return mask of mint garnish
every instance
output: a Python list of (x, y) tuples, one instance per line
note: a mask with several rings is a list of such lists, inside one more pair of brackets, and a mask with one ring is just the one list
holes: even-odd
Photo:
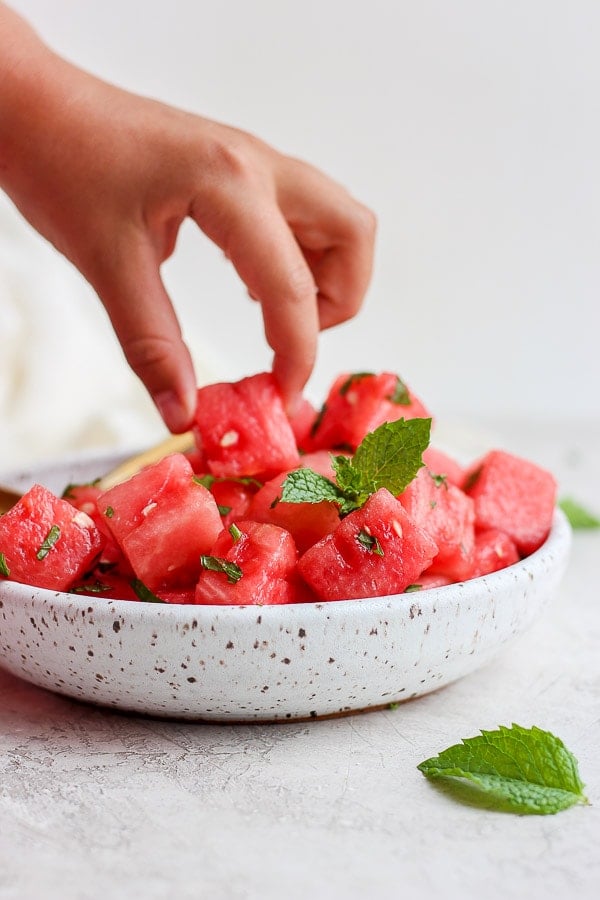
[(375, 373), (371, 372), (358, 372), (350, 375), (344, 382), (339, 389), (339, 395), (344, 396), (352, 386), (355, 383), (367, 377), (373, 377)]
[(234, 584), (242, 577), (243, 573), (240, 567), (236, 564), (225, 559), (218, 557), (202, 555), (200, 561), (203, 568), (211, 571), (225, 574), (229, 583)]
[[(579, 803), (587, 803), (575, 758), (558, 737), (535, 726), (529, 729), (514, 724), (509, 728), (501, 725), (497, 731), (482, 731), (480, 735), (466, 739), (418, 765), (418, 769), (429, 779), (442, 778), (448, 784), (463, 784), (462, 796), (470, 802), (498, 810), (524, 814), (553, 814)], [(468, 787), (468, 796), (463, 792)]]
[(383, 424), (366, 436), (358, 447), (352, 459), (341, 455), (332, 457), (337, 484), (308, 468), (299, 469), (288, 474), (282, 486), (281, 501), (295, 503), (305, 502), (316, 503), (326, 500), (338, 504), (342, 516), (361, 507), (371, 495), (381, 488), (385, 488), (395, 496), (399, 495), (413, 479), (423, 464), (422, 455), (429, 443), (431, 419), (414, 418), (408, 420), (402, 419)]
[(238, 527), (235, 523), (232, 523), (228, 529), (232, 539), (233, 543), (237, 543), (242, 537), (243, 533)]
[(60, 537), (61, 532), (59, 525), (53, 524), (37, 552), (36, 556), (39, 561), (43, 560)]
[(573, 529), (595, 529), (600, 528), (600, 519), (587, 510), (576, 501), (569, 497), (560, 499), (558, 504), (567, 517), (570, 524)]
[(140, 579), (134, 579), (129, 583), (139, 600), (144, 602), (159, 603), (164, 603), (166, 602), (152, 592)]
[(4, 553), (0, 552), (0, 575), (7, 577), (11, 576), (10, 575), (10, 570), (7, 564), (6, 559)]
[(356, 535), (356, 539), (359, 544), (375, 554), (384, 557), (384, 552), (380, 544), (379, 540), (364, 529), (361, 529)]
[(411, 405), (411, 398), (408, 389), (401, 379), (397, 377), (395, 388), (393, 393), (386, 398), (394, 404), (407, 406)]

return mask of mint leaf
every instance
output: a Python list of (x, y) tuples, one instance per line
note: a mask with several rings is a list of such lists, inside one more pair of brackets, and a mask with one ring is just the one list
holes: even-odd
[(573, 529), (595, 529), (600, 528), (600, 520), (594, 515), (583, 507), (576, 501), (569, 497), (560, 499), (558, 504), (567, 517), (568, 520)]
[(423, 588), (422, 584), (414, 583), (410, 584), (405, 588), (404, 593), (409, 593), (421, 591)]
[(229, 583), (234, 584), (242, 577), (243, 573), (240, 567), (236, 564), (223, 558), (211, 556), (201, 555), (200, 561), (203, 568), (211, 571), (225, 574)]
[(361, 529), (356, 535), (356, 541), (371, 552), (382, 557), (384, 556), (384, 552), (377, 538), (364, 529)]
[(354, 383), (363, 379), (367, 377), (373, 377), (375, 373), (371, 372), (358, 372), (350, 375), (346, 380), (341, 386), (339, 390), (339, 395), (343, 396), (347, 393)]
[(7, 564), (5, 556), (3, 552), (0, 552), (0, 575), (6, 577), (10, 577), (10, 570)]
[(111, 590), (111, 586), (104, 583), (98, 580), (94, 581), (96, 582), (79, 585), (70, 589), (70, 593), (93, 594), (100, 594)]
[(341, 516), (361, 507), (371, 495), (381, 488), (386, 488), (395, 496), (399, 495), (413, 479), (423, 464), (422, 455), (429, 443), (431, 419), (412, 418), (408, 420), (402, 419), (383, 424), (366, 436), (358, 447), (352, 459), (342, 455), (331, 457), (337, 484), (308, 468), (302, 468), (288, 474), (282, 486), (281, 501), (296, 503), (305, 502), (316, 503), (326, 500), (338, 504)]
[(228, 529), (232, 539), (233, 543), (237, 543), (241, 539), (243, 535), (242, 531), (239, 529), (235, 523), (232, 523)]
[(37, 559), (41, 561), (47, 556), (51, 549), (60, 537), (61, 531), (59, 525), (53, 524), (36, 554)]
[(139, 600), (145, 602), (160, 603), (164, 603), (166, 602), (152, 592), (140, 579), (132, 579), (130, 585), (134, 591)]
[(344, 500), (344, 494), (332, 481), (308, 468), (300, 468), (288, 474), (283, 483), (280, 502), (299, 503), (303, 502), (316, 503), (326, 500), (342, 504)]
[(360, 472), (363, 490), (369, 488), (369, 494), (381, 488), (386, 488), (395, 496), (399, 495), (413, 479), (423, 464), (421, 456), (429, 444), (431, 424), (431, 419), (414, 418), (407, 420), (402, 418), (393, 422), (383, 424), (366, 436), (358, 447), (352, 461), (352, 466)]
[(192, 477), (193, 482), (201, 485), (209, 489), (215, 483), (219, 483), (230, 482), (260, 489), (264, 483), (250, 476), (228, 477), (218, 477), (211, 474), (205, 474), (200, 476), (196, 475)]
[(411, 398), (408, 389), (401, 379), (397, 377), (395, 388), (393, 393), (387, 397), (393, 404), (407, 406), (411, 404)]
[(575, 758), (566, 748), (559, 738), (534, 726), (530, 730), (514, 724), (509, 728), (501, 725), (497, 731), (482, 731), (480, 735), (467, 739), (445, 750), (437, 756), (422, 762), (417, 768), (429, 779), (442, 778), (448, 784), (467, 782), (474, 787), (468, 799), (478, 801), (487, 800), (487, 806), (498, 810), (524, 814), (553, 814), (579, 803), (587, 803)]

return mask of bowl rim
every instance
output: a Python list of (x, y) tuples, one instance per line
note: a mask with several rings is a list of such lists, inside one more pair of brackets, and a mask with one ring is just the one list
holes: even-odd
[[(38, 598), (62, 610), (73, 609), (100, 615), (107, 612), (113, 617), (127, 615), (129, 622), (150, 618), (180, 621), (209, 621), (215, 618), (235, 617), (268, 615), (273, 621), (307, 614), (308, 610), (331, 611), (334, 616), (342, 611), (356, 615), (362, 610), (366, 615), (392, 608), (414, 614), (415, 605), (422, 610), (454, 600), (458, 594), (463, 602), (481, 595), (482, 591), (491, 596), (506, 589), (536, 578), (532, 570), (543, 566), (545, 561), (556, 557), (558, 563), (566, 563), (571, 542), (572, 530), (567, 518), (560, 508), (556, 506), (550, 531), (542, 545), (530, 555), (507, 567), (482, 576), (412, 593), (392, 594), (356, 599), (279, 604), (249, 604), (241, 605), (156, 603), (130, 600), (110, 599), (42, 588), (4, 579), (0, 581), (0, 601), (13, 595), (33, 592), (31, 600)], [(399, 606), (398, 598), (404, 598), (411, 601)]]

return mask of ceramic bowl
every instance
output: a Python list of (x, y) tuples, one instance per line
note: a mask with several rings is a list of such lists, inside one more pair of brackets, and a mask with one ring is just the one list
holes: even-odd
[[(33, 684), (67, 696), (106, 706), (150, 715), (212, 721), (274, 721), (326, 716), (374, 708), (426, 694), (478, 669), (533, 622), (556, 591), (568, 559), (571, 531), (563, 514), (557, 510), (550, 536), (541, 548), (525, 560), (491, 575), (428, 591), (352, 601), (260, 607), (163, 606), (58, 593), (8, 582), (0, 583), (0, 665)], [(87, 480), (107, 470), (115, 459), (77, 461), (12, 478), (13, 485), (24, 489), (35, 479), (58, 491), (68, 482)]]

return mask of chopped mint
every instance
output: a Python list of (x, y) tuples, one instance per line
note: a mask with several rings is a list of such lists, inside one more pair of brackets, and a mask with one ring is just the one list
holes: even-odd
[(69, 483), (65, 488), (61, 496), (62, 499), (73, 499), (75, 495), (74, 492), (76, 489), (84, 487), (93, 487), (97, 486), (101, 479), (97, 478), (94, 480), (89, 482), (79, 483)]
[(36, 555), (38, 560), (42, 560), (47, 556), (51, 549), (56, 543), (60, 537), (61, 531), (59, 525), (53, 524), (50, 529)]
[(365, 529), (361, 529), (356, 535), (356, 541), (371, 552), (383, 557), (384, 553), (379, 541), (376, 537), (367, 532)]
[(192, 481), (210, 489), (214, 483), (219, 483), (230, 482), (260, 489), (264, 484), (255, 478), (248, 476), (232, 477), (218, 477), (211, 474), (205, 474), (200, 476), (194, 475)]
[(243, 535), (242, 531), (233, 522), (228, 529), (234, 543), (236, 543), (240, 540)]
[(288, 474), (282, 486), (281, 501), (297, 503), (304, 502), (316, 503), (326, 500), (338, 504), (342, 516), (361, 507), (371, 495), (381, 488), (385, 488), (395, 496), (399, 495), (412, 480), (423, 465), (422, 455), (429, 443), (431, 419), (416, 418), (407, 420), (401, 419), (383, 424), (366, 436), (358, 447), (352, 459), (341, 455), (332, 457), (337, 484), (310, 469), (304, 468)]
[[(534, 726), (529, 729), (513, 724), (510, 728), (501, 725), (497, 731), (482, 731), (480, 735), (466, 739), (418, 765), (418, 769), (429, 779), (442, 778), (447, 785), (463, 784), (462, 796), (479, 805), (499, 811), (538, 815), (553, 814), (577, 804), (587, 804), (576, 759), (557, 737)], [(468, 787), (468, 796), (463, 792)]]
[(221, 516), (225, 516), (229, 514), (231, 511), (232, 507), (230, 506), (223, 505), (219, 504), (217, 504), (218, 511)]
[(111, 518), (114, 516), (114, 510), (112, 506), (108, 506), (105, 510), (105, 513), (106, 517)]
[(323, 403), (312, 424), (310, 431), (310, 436), (314, 437), (323, 420), (323, 418), (327, 410), (327, 406), (326, 403)]
[(111, 586), (103, 583), (97, 580), (94, 583), (82, 584), (70, 589), (72, 593), (80, 593), (85, 594), (92, 593), (92, 594), (96, 593), (100, 594), (111, 590)]
[(239, 581), (243, 574), (242, 569), (236, 564), (223, 558), (211, 556), (201, 555), (200, 561), (203, 568), (211, 571), (225, 574), (229, 583), (234, 584)]
[(436, 485), (438, 487), (444, 486), (447, 490), (448, 486), (448, 479), (447, 475), (443, 474), (438, 474), (430, 473), (431, 477)]
[(467, 492), (472, 489), (478, 480), (480, 476), (482, 471), (482, 467), (478, 467), (471, 472), (466, 479), (464, 484), (463, 491)]
[(420, 584), (416, 583), (408, 585), (405, 589), (403, 593), (409, 593), (421, 591), (424, 587)]
[(573, 499), (569, 497), (565, 497), (560, 499), (558, 504), (567, 517), (568, 520), (573, 529), (595, 529), (600, 528), (600, 519), (586, 509)]
[(341, 386), (339, 390), (339, 394), (344, 397), (348, 391), (349, 391), (353, 384), (367, 377), (373, 377), (375, 373), (371, 372), (358, 372), (350, 375), (346, 380)]
[(139, 599), (144, 602), (159, 603), (164, 603), (166, 602), (152, 592), (141, 580), (137, 579), (131, 580), (130, 585)]
[(394, 391), (387, 399), (394, 404), (407, 406), (411, 404), (411, 398), (408, 389), (401, 379), (398, 376), (397, 379)]
[(10, 577), (10, 570), (7, 564), (5, 556), (3, 552), (0, 552), (0, 575), (6, 577)]

